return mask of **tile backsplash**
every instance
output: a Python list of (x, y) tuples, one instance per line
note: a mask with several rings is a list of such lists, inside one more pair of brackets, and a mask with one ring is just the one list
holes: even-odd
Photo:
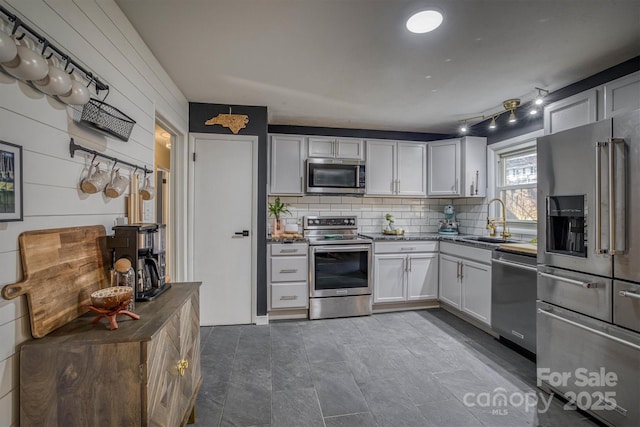
[[(394, 216), (396, 227), (402, 227), (407, 233), (428, 232), (437, 232), (439, 221), (444, 218), (443, 210), (445, 205), (454, 204), (457, 219), (460, 224), (460, 233), (464, 234), (483, 235), (487, 234), (486, 225), (487, 207), (485, 198), (437, 199), (411, 198), (389, 198), (346, 196), (326, 196), (306, 195), (296, 197), (284, 196), (280, 197), (281, 202), (285, 203), (291, 214), (283, 217), (287, 224), (299, 224), (300, 232), (302, 227), (302, 220), (304, 216), (354, 215), (358, 217), (358, 228), (361, 233), (381, 232), (386, 225), (385, 215), (389, 213)], [(268, 218), (268, 233), (271, 233), (272, 218)], [(273, 202), (276, 196), (269, 196), (269, 202)]]

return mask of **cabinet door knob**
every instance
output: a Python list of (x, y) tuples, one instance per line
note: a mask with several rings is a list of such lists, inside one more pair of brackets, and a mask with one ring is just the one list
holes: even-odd
[(185, 371), (188, 367), (189, 365), (187, 360), (183, 359), (182, 359), (178, 362), (177, 367), (177, 369), (180, 376), (184, 376)]

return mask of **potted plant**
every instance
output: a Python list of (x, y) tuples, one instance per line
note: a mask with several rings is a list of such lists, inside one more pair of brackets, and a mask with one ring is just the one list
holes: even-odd
[(281, 202), (279, 197), (276, 197), (273, 203), (269, 203), (268, 206), (269, 216), (274, 217), (272, 228), (272, 235), (281, 235), (284, 231), (284, 220), (279, 217), (285, 214), (290, 214), (290, 212), (287, 208), (285, 204)]

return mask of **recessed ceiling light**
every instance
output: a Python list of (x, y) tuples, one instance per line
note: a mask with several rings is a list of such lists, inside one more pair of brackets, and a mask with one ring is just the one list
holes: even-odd
[(443, 16), (440, 12), (433, 10), (426, 10), (415, 13), (407, 20), (406, 27), (411, 32), (420, 34), (430, 32), (439, 27), (443, 21)]

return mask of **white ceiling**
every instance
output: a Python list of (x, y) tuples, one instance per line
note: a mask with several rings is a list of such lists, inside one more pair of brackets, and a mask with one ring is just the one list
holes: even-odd
[[(115, 0), (188, 100), (194, 102), (268, 106), (269, 124), (281, 124), (446, 133), (454, 133), (460, 119), (499, 110), (504, 99), (519, 97), (525, 102), (535, 95), (535, 86), (554, 91), (640, 54), (640, 0), (295, 0)], [(405, 19), (413, 12), (433, 5), (444, 13), (444, 24), (432, 33), (412, 34), (405, 30)]]

